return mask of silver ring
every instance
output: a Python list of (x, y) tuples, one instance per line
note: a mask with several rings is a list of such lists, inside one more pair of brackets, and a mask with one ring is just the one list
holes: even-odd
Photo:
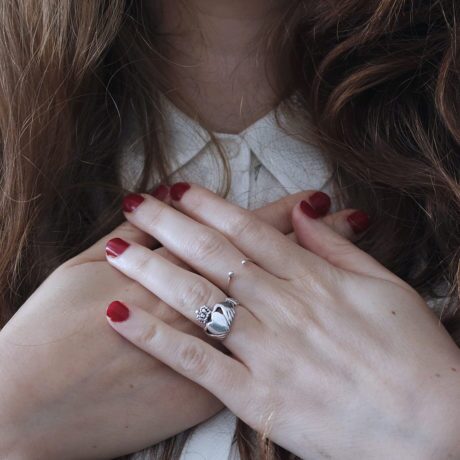
[(204, 330), (206, 334), (216, 339), (223, 340), (226, 338), (230, 331), (232, 323), (236, 314), (235, 306), (240, 305), (238, 301), (232, 298), (226, 298), (223, 302), (217, 303), (211, 309), (206, 305), (201, 306), (198, 310), (195, 311), (197, 320), (204, 325)]
[(251, 262), (255, 262), (251, 259), (248, 258), (241, 260), (241, 264), (244, 265), (246, 265)]
[(230, 271), (227, 276), (227, 282), (226, 291), (228, 292), (230, 285), (231, 281), (234, 277), (236, 272)]
[[(227, 275), (227, 281), (226, 290), (228, 293), (230, 285), (231, 281), (235, 276), (235, 272), (233, 271), (229, 271)], [(252, 259), (247, 258), (241, 260), (241, 265), (243, 265), (244, 266), (253, 261)]]

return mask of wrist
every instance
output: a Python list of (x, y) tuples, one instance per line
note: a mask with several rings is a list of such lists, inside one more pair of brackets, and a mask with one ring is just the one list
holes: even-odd
[[(409, 403), (400, 405), (401, 411), (398, 417), (399, 423), (389, 431), (384, 430), (377, 436), (368, 441), (367, 446), (374, 446), (362, 457), (380, 459), (399, 458), (407, 460), (447, 460), (460, 459), (460, 386), (456, 375), (451, 376), (444, 374), (445, 379), (427, 379), (427, 385), (419, 384), (413, 391)], [(460, 369), (460, 363), (452, 365), (456, 369)], [(390, 424), (386, 424), (387, 429)]]
[(456, 391), (452, 391), (447, 394), (443, 394), (437, 408), (439, 412), (440, 416), (434, 419), (432, 426), (433, 440), (433, 451), (430, 460), (455, 459), (460, 459), (460, 389), (456, 389)]
[[(460, 387), (457, 375), (442, 375), (443, 381), (437, 381), (435, 385), (430, 385), (424, 396), (425, 404), (425, 408), (421, 429), (424, 434), (426, 445), (423, 458), (429, 460), (460, 459)], [(452, 367), (456, 369), (460, 369), (460, 361)]]
[[(45, 458), (48, 460), (63, 458), (53, 454), (46, 444), (45, 440), (41, 440), (37, 438), (33, 438), (33, 434), (16, 426), (15, 429), (2, 431), (0, 437), (0, 458), (3, 460), (29, 460), (33, 458)], [(0, 429), (4, 427), (0, 423)]]
[[(0, 458), (3, 460), (28, 460), (34, 456), (28, 448), (25, 436), (22, 436), (17, 428), (13, 431), (10, 427), (5, 427), (2, 419), (0, 422)], [(37, 454), (35, 451), (35, 457)]]
[(34, 423), (34, 418), (32, 413), (26, 414), (23, 407), (19, 404), (15, 404), (11, 397), (8, 401), (0, 400), (0, 459), (5, 460), (29, 460), (33, 458), (45, 458), (52, 460), (55, 458), (48, 450), (48, 440), (41, 434), (49, 430), (43, 429), (43, 423), (38, 422)]

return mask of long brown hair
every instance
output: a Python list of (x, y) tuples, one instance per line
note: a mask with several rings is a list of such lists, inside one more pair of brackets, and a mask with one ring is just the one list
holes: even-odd
[[(374, 225), (358, 244), (426, 296), (450, 295), (436, 312), (456, 342), (460, 345), (460, 316), (457, 312), (460, 251), (460, 46), (460, 11), (455, 0), (292, 0), (286, 3), (280, 24), (270, 32), (269, 46), (287, 62), (283, 67), (289, 91), (296, 91), (309, 118), (315, 140), (330, 162), (344, 204), (370, 211)], [(162, 36), (158, 31), (158, 16), (148, 0), (6, 0), (0, 3), (0, 94), (1, 208), (0, 312), (3, 325), (54, 268), (109, 231), (121, 218), (118, 208), (122, 192), (116, 170), (126, 129), (127, 113), (133, 116), (140, 130), (145, 156), (145, 171), (136, 188), (142, 190), (153, 172), (166, 179), (168, 163), (156, 130), (162, 118), (158, 95), (167, 88), (161, 51)], [(250, 430), (240, 422), (236, 435), (242, 458), (291, 458), (289, 453), (267, 441), (257, 442)], [(181, 443), (169, 440), (152, 450), (152, 458), (177, 458)]]

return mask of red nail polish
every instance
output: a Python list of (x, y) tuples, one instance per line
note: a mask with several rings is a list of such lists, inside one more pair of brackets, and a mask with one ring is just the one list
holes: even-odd
[(133, 212), (145, 199), (142, 195), (136, 194), (130, 194), (125, 197), (123, 201), (123, 210), (126, 212)]
[(151, 193), (152, 196), (159, 200), (163, 201), (167, 198), (169, 193), (169, 189), (170, 188), (165, 185), (161, 184), (155, 188)]
[(317, 212), (319, 216), (325, 216), (329, 212), (331, 205), (331, 199), (326, 193), (322, 192), (317, 192), (309, 197), (309, 202), (312, 208)]
[(109, 240), (106, 245), (106, 254), (111, 257), (115, 257), (119, 256), (129, 247), (129, 243), (120, 238), (116, 238)]
[(364, 232), (369, 227), (370, 223), (370, 219), (368, 214), (362, 211), (356, 211), (348, 216), (347, 220), (349, 223), (354, 233), (357, 234)]
[(171, 198), (175, 201), (180, 201), (180, 200), (185, 193), (185, 192), (191, 188), (190, 184), (189, 184), (185, 182), (179, 182), (172, 185), (170, 190), (170, 194)]
[(116, 322), (122, 322), (128, 319), (129, 315), (129, 309), (122, 302), (118, 301), (114, 301), (109, 305), (105, 314), (109, 317), (111, 321)]
[(300, 206), (300, 208), (304, 214), (311, 218), (316, 219), (320, 217), (320, 215), (309, 203), (305, 201), (301, 201)]

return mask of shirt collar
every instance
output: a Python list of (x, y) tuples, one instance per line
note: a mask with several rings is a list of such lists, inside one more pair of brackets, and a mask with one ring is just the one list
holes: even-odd
[[(219, 140), (231, 139), (246, 142), (253, 153), (264, 167), (288, 190), (320, 189), (324, 188), (330, 176), (323, 157), (317, 147), (310, 143), (305, 136), (305, 127), (301, 125), (308, 122), (306, 117), (301, 115), (301, 110), (286, 110), (282, 102), (277, 110), (273, 110), (239, 134), (232, 134), (212, 133)], [(170, 173), (171, 175), (190, 161), (212, 142), (210, 134), (196, 121), (181, 111), (164, 96), (163, 105), (164, 109), (163, 113), (165, 133), (164, 140), (166, 148), (170, 156)]]

